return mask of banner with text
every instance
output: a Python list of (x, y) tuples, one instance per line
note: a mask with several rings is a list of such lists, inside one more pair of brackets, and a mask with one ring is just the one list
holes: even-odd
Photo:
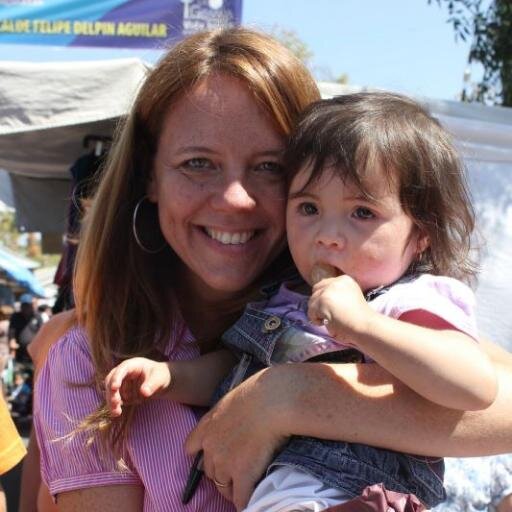
[(0, 44), (25, 44), (67, 46), (122, 47), (135, 48), (161, 48), (187, 35), (201, 30), (229, 26), (239, 25), (241, 21), (242, 0), (101, 0), (97, 1), (85, 0), (0, 0)]

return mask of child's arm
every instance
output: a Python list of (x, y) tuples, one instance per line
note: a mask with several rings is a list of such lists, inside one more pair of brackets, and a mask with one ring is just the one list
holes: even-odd
[(493, 403), (497, 390), (496, 378), (491, 362), (475, 341), (467, 335), (454, 329), (452, 325), (437, 316), (422, 310), (411, 311), (401, 316), (399, 320), (387, 317), (372, 310), (365, 300), (357, 283), (347, 275), (331, 279), (326, 279), (315, 285), (309, 305), (309, 315), (313, 322), (321, 323), (325, 318), (330, 335), (341, 341), (351, 343), (419, 394), (435, 403), (455, 409), (474, 410), (486, 408)]
[(214, 390), (235, 363), (235, 358), (231, 352), (223, 349), (203, 355), (193, 360), (160, 362), (140, 357), (127, 359), (115, 367), (107, 376), (105, 380), (106, 402), (113, 416), (121, 416), (123, 403), (136, 403), (148, 398), (163, 398), (191, 405), (204, 406), (208, 405)]

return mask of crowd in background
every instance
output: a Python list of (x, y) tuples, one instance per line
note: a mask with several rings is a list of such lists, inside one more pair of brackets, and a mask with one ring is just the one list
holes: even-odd
[(19, 296), (19, 309), (15, 310), (11, 305), (0, 305), (0, 375), (2, 395), (7, 402), (12, 418), (29, 418), (32, 413), (33, 364), (27, 349), (33, 339), (43, 323), (47, 322), (52, 314), (51, 308), (46, 303), (40, 303), (31, 295), (26, 293)]

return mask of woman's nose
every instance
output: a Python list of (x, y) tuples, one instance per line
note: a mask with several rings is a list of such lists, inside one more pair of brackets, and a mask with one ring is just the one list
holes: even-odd
[(219, 211), (225, 211), (248, 210), (252, 209), (256, 204), (254, 196), (245, 184), (239, 180), (234, 180), (222, 185), (215, 194), (212, 199), (212, 206)]

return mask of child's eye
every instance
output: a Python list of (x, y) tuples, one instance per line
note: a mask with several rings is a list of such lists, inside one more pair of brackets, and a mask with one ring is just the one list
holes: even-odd
[(355, 209), (352, 216), (358, 219), (365, 220), (375, 218), (375, 214), (369, 209), (365, 207), (359, 207)]
[(281, 163), (273, 161), (265, 161), (267, 162), (262, 162), (257, 165), (256, 168), (257, 171), (262, 171), (277, 174), (283, 174), (284, 168), (284, 167)]
[(214, 168), (214, 164), (210, 160), (206, 158), (192, 158), (185, 161), (181, 164), (181, 167), (188, 170), (199, 170), (210, 169)]
[(317, 207), (312, 203), (308, 202), (305, 202), (300, 204), (298, 208), (300, 213), (303, 215), (308, 216), (317, 215), (318, 211)]

